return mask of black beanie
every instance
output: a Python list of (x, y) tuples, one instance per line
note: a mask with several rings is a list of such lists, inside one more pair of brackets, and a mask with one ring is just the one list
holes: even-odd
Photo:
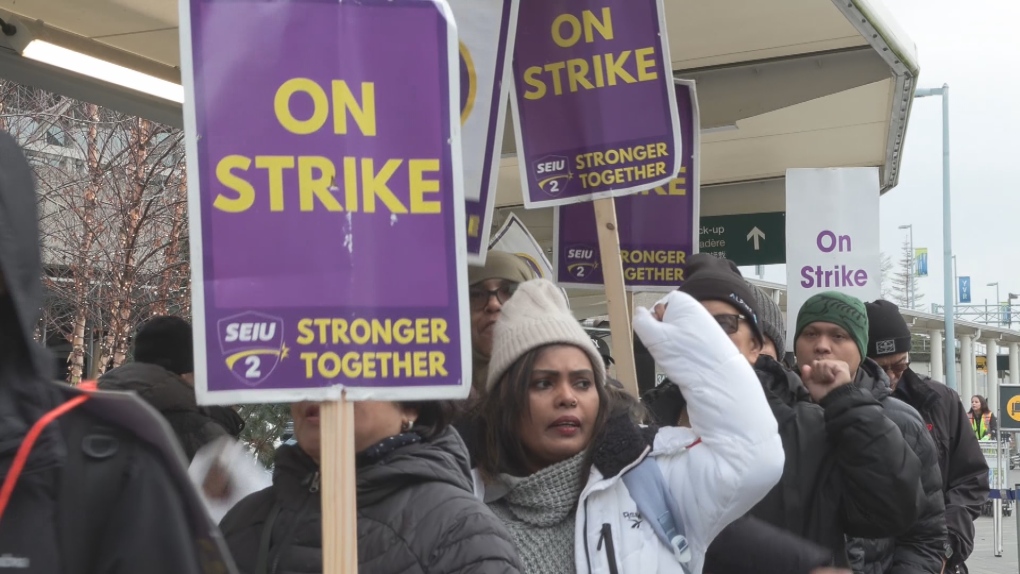
[(688, 294), (698, 301), (715, 300), (730, 304), (746, 317), (760, 344), (765, 344), (760, 323), (761, 314), (755, 294), (751, 286), (743, 278), (737, 266), (731, 261), (708, 254), (695, 254), (688, 257), (685, 269), (685, 280), (678, 290)]
[(190, 324), (183, 319), (175, 316), (157, 316), (146, 322), (137, 332), (134, 343), (134, 360), (138, 362), (159, 365), (176, 374), (180, 375), (194, 372), (193, 360), (192, 331)]
[(911, 334), (905, 321), (900, 314), (898, 306), (891, 302), (884, 300), (877, 300), (866, 304), (869, 326), (868, 357), (873, 358), (907, 352), (911, 351)]

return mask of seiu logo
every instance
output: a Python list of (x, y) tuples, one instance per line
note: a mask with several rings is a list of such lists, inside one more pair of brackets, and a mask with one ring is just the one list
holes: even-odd
[(536, 165), (536, 173), (541, 174), (558, 172), (564, 170), (566, 166), (566, 160), (561, 159), (559, 160), (543, 162)]
[(238, 341), (247, 342), (270, 341), (275, 337), (276, 324), (272, 322), (260, 322), (258, 323), (247, 322), (243, 323), (231, 323), (226, 326), (226, 331), (225, 342), (234, 342)]
[(594, 255), (594, 249), (570, 249), (567, 253), (567, 259), (580, 259), (584, 260), (591, 259)]

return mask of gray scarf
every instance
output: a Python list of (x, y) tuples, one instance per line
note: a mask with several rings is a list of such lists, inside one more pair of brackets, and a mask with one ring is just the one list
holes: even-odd
[(489, 503), (490, 508), (505, 523), (517, 548), (524, 565), (524, 574), (568, 574), (576, 572), (574, 543), (576, 510), (583, 484), (581, 475), (585, 457), (584, 451), (574, 457), (548, 467), (527, 477), (517, 477), (505, 474), (500, 475), (501, 486), (507, 490), (501, 497)]

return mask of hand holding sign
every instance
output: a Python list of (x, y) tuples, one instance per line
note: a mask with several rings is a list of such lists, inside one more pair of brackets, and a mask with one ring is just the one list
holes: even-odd
[(809, 392), (814, 402), (818, 403), (836, 388), (850, 383), (852, 380), (847, 362), (836, 360), (816, 360), (807, 365), (804, 365), (801, 369), (803, 381)]

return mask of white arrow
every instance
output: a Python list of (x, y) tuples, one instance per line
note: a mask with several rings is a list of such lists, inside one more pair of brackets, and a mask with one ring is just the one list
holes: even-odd
[(751, 241), (753, 237), (754, 250), (758, 251), (760, 247), (760, 240), (765, 239), (765, 235), (760, 229), (755, 226), (749, 233), (746, 240)]

